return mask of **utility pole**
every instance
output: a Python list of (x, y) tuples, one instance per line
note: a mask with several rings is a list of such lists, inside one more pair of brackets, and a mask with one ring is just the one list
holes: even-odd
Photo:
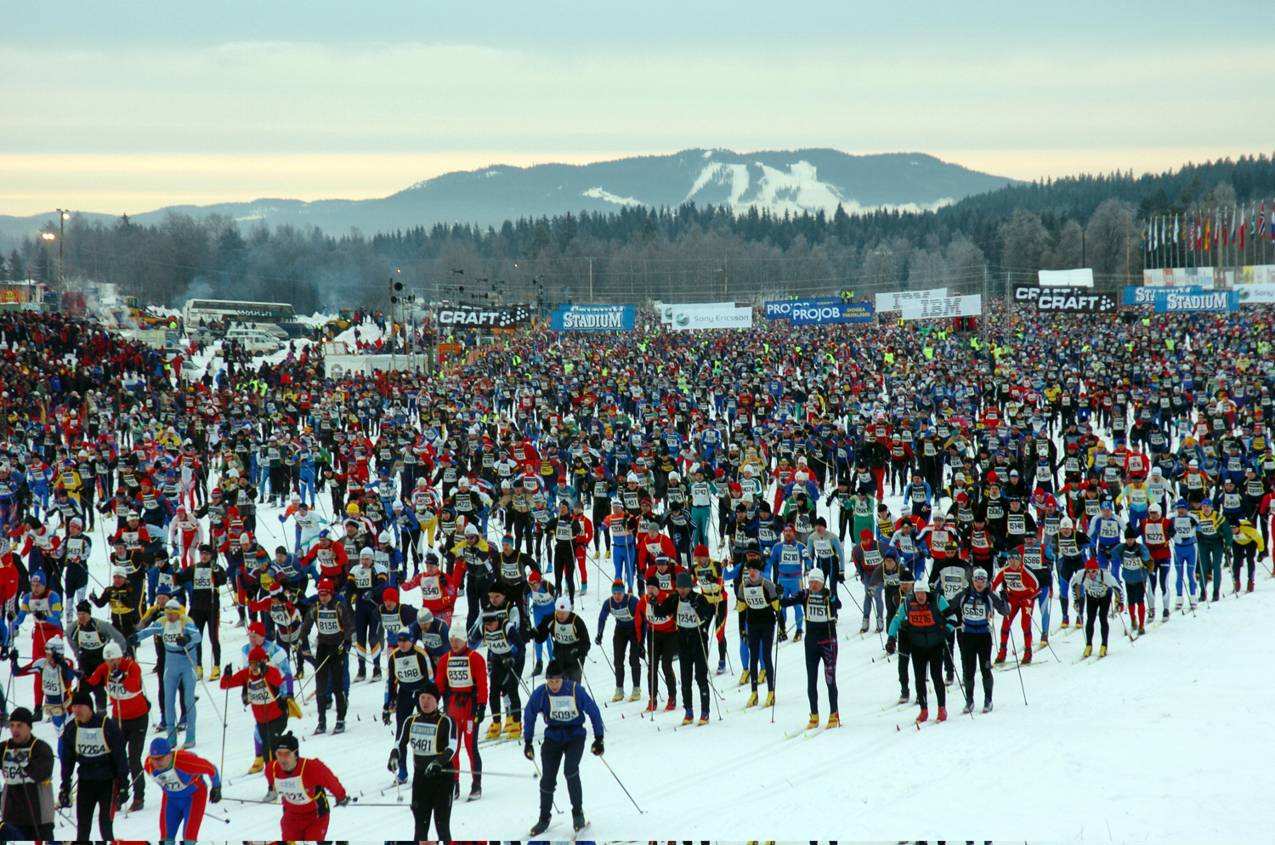
[(593, 257), (587, 257), (588, 267), (588, 300), (590, 303), (594, 302), (594, 286)]
[(64, 252), (65, 230), (65, 221), (71, 212), (63, 209), (59, 208), (56, 210), (59, 216), (58, 259), (58, 285), (60, 291), (65, 291)]

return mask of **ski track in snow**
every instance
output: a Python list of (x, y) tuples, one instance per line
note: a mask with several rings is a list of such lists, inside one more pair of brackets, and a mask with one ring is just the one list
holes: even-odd
[[(1222, 601), (1148, 625), (1148, 634), (1131, 647), (1118, 618), (1111, 620), (1110, 656), (1077, 663), (1084, 641), (1079, 631), (1060, 635), (1057, 599), (1052, 608), (1053, 645), (1062, 663), (1037, 644), (1033, 664), (1021, 673), (1030, 705), (1025, 706), (1016, 670), (993, 671), (996, 710), (990, 715), (962, 716), (959, 685), (948, 687), (948, 722), (935, 725), (935, 693), (930, 692), (930, 723), (914, 731), (915, 705), (897, 707), (897, 668), (873, 631), (858, 635), (859, 613), (844, 587), (837, 671), (842, 728), (785, 741), (808, 720), (802, 643), (779, 646), (776, 710), (743, 707), (749, 688), (738, 686), (738, 638), (734, 613), (727, 627), (730, 673), (710, 677), (725, 701), (713, 701), (709, 726), (680, 728), (681, 709), (643, 718), (644, 701), (611, 703), (610, 636), (591, 650), (585, 673), (606, 725), (606, 758), (645, 812), (640, 816), (611, 775), (587, 752), (581, 765), (589, 838), (852, 839), (942, 838), (1148, 841), (1162, 839), (1265, 838), (1272, 817), (1253, 805), (1246, 786), (1265, 781), (1275, 718), (1263, 706), (1269, 689), (1261, 636), (1235, 636), (1275, 610), (1271, 576), (1259, 566), (1258, 592), (1235, 599), (1225, 573)], [(346, 735), (312, 738), (317, 715), (313, 700), (289, 726), (302, 741), (302, 754), (325, 760), (351, 793), (370, 803), (402, 804), (402, 808), (354, 806), (332, 809), (330, 839), (402, 839), (411, 831), (410, 784), (377, 794), (393, 781), (385, 765), (394, 729), (379, 722), (384, 684), (352, 683)], [(453, 837), (522, 839), (538, 813), (537, 786), (518, 741), (482, 748), (485, 769), (528, 774), (527, 780), (489, 776), (480, 802), (464, 802), (470, 779), (462, 774), (462, 799), (452, 808)], [(225, 795), (256, 800), (265, 792), (264, 775), (244, 776), (252, 760), (252, 717), (231, 693), (224, 769)], [(210, 806), (200, 834), (203, 839), (268, 839), (278, 832), (279, 807), (227, 802)], [(200, 682), (197, 753), (219, 763), (222, 728), (209, 699), (221, 710), (227, 697), (214, 683)], [(117, 838), (158, 838), (159, 789), (148, 781), (145, 810), (115, 819)], [(590, 592), (576, 603), (592, 634), (610, 577), (609, 559), (590, 566)], [(258, 509), (260, 540), (269, 549), (285, 541), (273, 506)], [(551, 837), (570, 836), (569, 802), (560, 775)], [(245, 629), (223, 626), (223, 662), (239, 664)], [(93, 575), (106, 580), (105, 545), (100, 527), (94, 531)], [(31, 679), (15, 680), (9, 706), (31, 705)], [(153, 725), (158, 719), (157, 677), (143, 666)], [(73, 809), (57, 816), (56, 834), (73, 836)], [(47, 720), (35, 726), (36, 735), (55, 743), (52, 725)], [(820, 676), (820, 714), (826, 720), (827, 700)], [(140, 648), (140, 660), (153, 661), (153, 645)], [(402, 598), (419, 607), (418, 589)], [(897, 514), (901, 501), (894, 495), (886, 500)], [(834, 526), (835, 510), (819, 507)], [(1017, 621), (1012, 631), (1022, 653)], [(976, 705), (983, 699), (976, 675)]]

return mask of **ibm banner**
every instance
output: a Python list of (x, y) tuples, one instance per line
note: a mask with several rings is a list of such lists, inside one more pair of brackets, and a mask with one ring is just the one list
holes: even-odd
[(1027, 285), (1018, 285), (1014, 291), (1015, 301), (1022, 303), (1035, 303), (1037, 311), (1044, 312), (1097, 313), (1115, 311), (1118, 304), (1114, 296), (1095, 293), (1083, 293), (1076, 289), (1060, 288), (1043, 288)]
[(905, 321), (936, 319), (955, 317), (978, 316), (982, 314), (982, 298), (981, 293), (961, 296), (905, 301), (901, 305), (900, 318)]
[(736, 329), (752, 327), (753, 313), (752, 308), (747, 306), (739, 307), (733, 302), (713, 303), (665, 304), (658, 305), (661, 321), (674, 330), (713, 329)]
[(823, 297), (813, 299), (768, 301), (764, 303), (764, 316), (769, 320), (785, 319), (796, 325), (845, 324), (850, 323), (869, 323), (875, 318), (874, 310), (871, 304), (867, 302), (846, 301), (839, 297)]
[(634, 329), (636, 318), (636, 305), (561, 305), (551, 313), (550, 330), (560, 332), (584, 332), (629, 331)]
[(531, 316), (531, 309), (525, 305), (520, 305), (490, 308), (467, 305), (438, 308), (436, 319), (439, 326), (463, 328), (508, 328), (528, 322)]
[(940, 299), (948, 297), (948, 289), (944, 287), (930, 289), (888, 292), (876, 294), (875, 299), (876, 312), (896, 312), (901, 311), (902, 303), (910, 301), (930, 299)]
[(1154, 308), (1157, 313), (1204, 312), (1229, 312), (1238, 310), (1241, 295), (1235, 290), (1207, 290), (1199, 288), (1162, 288), (1155, 293)]

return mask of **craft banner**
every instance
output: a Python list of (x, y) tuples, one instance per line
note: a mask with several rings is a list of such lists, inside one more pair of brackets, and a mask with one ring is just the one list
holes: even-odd
[(508, 328), (528, 322), (531, 316), (531, 309), (525, 305), (519, 305), (491, 308), (467, 305), (459, 305), (438, 308), (436, 315), (437, 325), (461, 328)]
[(636, 318), (636, 305), (560, 305), (551, 315), (550, 330), (560, 332), (583, 332), (630, 331), (634, 329)]
[(1014, 295), (1016, 301), (1022, 303), (1034, 303), (1039, 312), (1101, 313), (1115, 311), (1119, 305), (1113, 295), (1083, 292), (1076, 289), (1058, 288), (1044, 288), (1028, 285), (1015, 286)]

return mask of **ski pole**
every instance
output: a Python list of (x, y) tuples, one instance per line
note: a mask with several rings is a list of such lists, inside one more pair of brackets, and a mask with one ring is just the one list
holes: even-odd
[(1130, 640), (1131, 648), (1134, 646), (1134, 638), (1129, 627), (1125, 621), (1124, 614), (1121, 610), (1117, 614), (1120, 619), (1122, 626), (1127, 638)]
[(1009, 640), (1015, 657), (1017, 674), (1020, 681), (1020, 687), (1022, 691), (1025, 706), (1028, 706), (1028, 703), (1021, 671), (1021, 662), (1018, 657), (1014, 633), (1011, 628)]
[(722, 721), (721, 706), (722, 696), (716, 688), (713, 680), (713, 676), (708, 672), (707, 643), (707, 637), (706, 633), (701, 636), (701, 632), (697, 628), (696, 637), (701, 644), (702, 656), (704, 657), (705, 673), (711, 690), (717, 703), (717, 708), (719, 721)]
[(455, 768), (448, 768), (440, 770), (449, 774), (463, 774), (476, 775), (486, 777), (502, 777), (518, 779), (534, 779), (536, 775), (528, 775), (524, 773), (500, 772), (495, 772), (485, 769), (474, 771), (474, 770)]
[(972, 706), (973, 702), (972, 692), (967, 692), (964, 686), (961, 674), (955, 671), (955, 662), (950, 645), (948, 643), (946, 637), (944, 637), (944, 644), (948, 659), (952, 662), (954, 670), (953, 674), (956, 678), (960, 689), (965, 699), (966, 704), (970, 706), (968, 714), (972, 720), (974, 718)]
[(771, 718), (771, 724), (774, 724), (775, 716), (776, 698), (773, 693), (773, 690), (777, 685), (778, 647), (779, 642), (778, 637), (774, 637), (773, 656), (770, 675), (768, 681), (772, 691)]
[(1037, 631), (1041, 636), (1041, 640), (1043, 641), (1050, 652), (1055, 658), (1057, 662), (1061, 663), (1061, 660), (1053, 649), (1052, 645), (1049, 641), (1047, 634), (1043, 632), (1041, 624), (1036, 619), (1034, 613), (1031, 617)]
[(630, 792), (607, 762), (603, 755), (596, 755), (599, 760), (608, 770), (634, 806), (638, 811), (640, 815), (644, 815), (644, 811), (640, 807), (634, 799)]
[(224, 689), (223, 716), (223, 727), (220, 757), (219, 772), (224, 772), (224, 764), (228, 723), (228, 708), (229, 686)]

